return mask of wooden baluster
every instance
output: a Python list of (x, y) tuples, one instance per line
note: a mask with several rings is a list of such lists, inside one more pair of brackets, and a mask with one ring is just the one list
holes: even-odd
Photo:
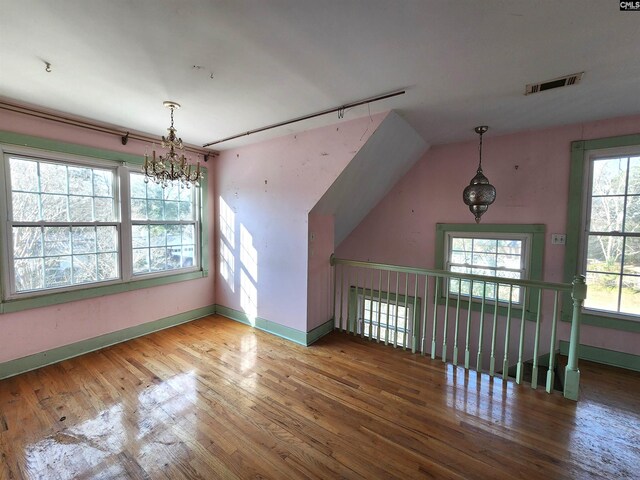
[(373, 324), (373, 315), (374, 293), (374, 271), (372, 268), (371, 273), (371, 279), (370, 277), (371, 283), (370, 289), (369, 318), (369, 340), (371, 341), (374, 335)]
[(551, 331), (550, 351), (549, 366), (547, 373), (546, 384), (546, 389), (547, 393), (551, 393), (553, 389), (554, 381), (554, 374), (556, 347), (556, 336), (557, 322), (558, 302), (558, 298), (559, 292), (555, 290), (554, 295), (554, 301), (552, 322)]
[(495, 374), (495, 349), (497, 330), (497, 321), (499, 306), (499, 284), (497, 283), (495, 284), (494, 307), (494, 312), (493, 319), (491, 347), (490, 360), (490, 367), (489, 371), (492, 378)]
[(394, 348), (398, 347), (397, 346), (398, 334), (398, 325), (399, 317), (398, 313), (399, 303), (399, 272), (396, 272), (396, 278), (395, 301), (395, 311), (394, 334)]
[(385, 341), (385, 345), (388, 345), (389, 333), (389, 329), (390, 307), (390, 281), (391, 271), (387, 269), (387, 277), (386, 300), (386, 318)]
[(467, 318), (465, 346), (465, 369), (469, 369), (470, 361), (470, 351), (469, 347), (470, 339), (471, 317), (472, 306), (473, 288), (473, 279), (470, 283), (469, 297)]
[(516, 383), (518, 384), (522, 383), (524, 362), (523, 361), (524, 348), (525, 332), (525, 325), (526, 305), (528, 290), (526, 287), (522, 287), (523, 289), (522, 313), (521, 320), (520, 336), (519, 345), (517, 368), (516, 373)]
[(417, 339), (417, 334), (416, 330), (418, 329), (416, 324), (416, 320), (420, 314), (417, 312), (418, 308), (418, 287), (419, 279), (418, 274), (415, 275), (414, 298), (414, 303), (412, 319), (412, 328), (411, 332), (412, 340), (412, 353), (416, 353)]
[(458, 346), (459, 326), (460, 306), (461, 284), (462, 279), (458, 279), (458, 288), (456, 300), (456, 310), (455, 323), (454, 334), (453, 357), (453, 365), (457, 367), (458, 357)]
[(380, 343), (381, 318), (382, 295), (381, 289), (382, 283), (382, 270), (379, 271), (378, 294), (378, 301), (377, 324), (377, 332), (376, 339), (377, 343)]
[(434, 294), (433, 323), (432, 328), (431, 357), (434, 360), (436, 356), (436, 345), (437, 323), (437, 311), (438, 293), (438, 289), (440, 281), (440, 277), (434, 277), (435, 281)]
[(341, 267), (341, 271), (340, 294), (340, 315), (339, 319), (340, 327), (342, 332), (346, 332), (345, 331), (346, 324), (343, 323), (343, 308), (344, 304), (343, 304), (345, 292), (344, 291), (344, 285), (345, 267), (343, 264)]
[(425, 356), (426, 344), (427, 319), (428, 315), (428, 301), (429, 303), (428, 294), (428, 285), (429, 279), (428, 275), (425, 275), (425, 284), (423, 300), (424, 305), (423, 308), (423, 315), (422, 332), (420, 344), (421, 348), (421, 354)]
[(541, 309), (541, 305), (543, 293), (543, 289), (539, 289), (538, 295), (537, 306), (536, 324), (535, 331), (534, 347), (533, 358), (532, 375), (531, 382), (531, 388), (535, 389), (537, 388), (538, 368), (538, 363), (539, 341), (540, 331)]
[(403, 348), (407, 349), (407, 345), (408, 335), (407, 336), (408, 329), (408, 300), (409, 274), (406, 272), (405, 281), (404, 307), (404, 327), (403, 344)]
[(509, 292), (507, 312), (506, 318), (505, 335), (504, 355), (503, 364), (502, 378), (506, 381), (508, 377), (509, 365), (509, 352), (510, 340), (511, 318), (512, 304), (513, 286), (512, 283), (509, 287)]
[(483, 340), (484, 320), (484, 316), (486, 300), (486, 283), (487, 282), (483, 281), (483, 291), (481, 304), (480, 319), (479, 324), (478, 343), (478, 347), (476, 369), (477, 373), (482, 371), (482, 354)]
[[(332, 281), (333, 289), (333, 304), (332, 302), (334, 324), (334, 328), (341, 328), (342, 317), (338, 315), (337, 293), (338, 288), (337, 283), (337, 271), (339, 267), (338, 265), (333, 265), (333, 283)], [(336, 325), (337, 321), (339, 323)]]
[(447, 341), (448, 319), (449, 310), (450, 292), (450, 280), (451, 279), (447, 278), (443, 280), (443, 286), (445, 281), (447, 282), (447, 286), (445, 294), (445, 311), (443, 323), (443, 332), (442, 355), (442, 361), (446, 363), (447, 349)]
[[(354, 319), (350, 320), (351, 324), (350, 332), (355, 336), (356, 336), (358, 332), (358, 328), (363, 328), (360, 325), (360, 308), (361, 306), (359, 302), (359, 269), (354, 268), (355, 284), (355, 304), (354, 313), (355, 311)], [(364, 305), (364, 299), (363, 297), (362, 306)]]

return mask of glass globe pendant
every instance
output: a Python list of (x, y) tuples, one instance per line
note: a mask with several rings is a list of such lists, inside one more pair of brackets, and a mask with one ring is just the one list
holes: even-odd
[(465, 204), (469, 206), (469, 209), (474, 215), (476, 223), (479, 223), (482, 215), (487, 211), (489, 206), (496, 200), (496, 190), (494, 186), (490, 184), (488, 178), (483, 174), (482, 167), (482, 135), (488, 130), (488, 126), (479, 126), (475, 128), (475, 132), (479, 134), (480, 138), (479, 145), (479, 165), (475, 176), (471, 179), (470, 184), (463, 190), (463, 200)]

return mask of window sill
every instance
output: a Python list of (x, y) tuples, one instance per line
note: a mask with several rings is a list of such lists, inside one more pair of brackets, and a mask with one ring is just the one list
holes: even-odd
[[(519, 305), (512, 305), (511, 312), (511, 316), (512, 320), (518, 319), (518, 320), (522, 318), (522, 307)], [(537, 317), (537, 313), (535, 311), (525, 310), (525, 319), (529, 321), (536, 321)], [(474, 312), (481, 312), (482, 306), (480, 301), (471, 301), (471, 310)], [(494, 315), (494, 303), (485, 303), (484, 313)], [(498, 305), (498, 315), (506, 318), (508, 309), (506, 306)], [(467, 312), (469, 301), (460, 299), (460, 310)], [(449, 308), (456, 308), (456, 298), (449, 298)], [(438, 305), (442, 306), (446, 305), (446, 297), (438, 297)]]
[[(583, 313), (581, 324), (622, 331), (632, 332), (636, 332), (640, 333), (640, 317), (636, 320), (632, 317), (628, 319), (611, 316), (605, 314)], [(563, 312), (562, 321), (570, 323), (572, 318), (570, 310), (568, 313)]]
[(45, 294), (26, 298), (7, 300), (0, 303), (0, 313), (8, 313), (77, 301), (136, 290), (207, 277), (209, 272), (203, 270), (197, 271), (157, 277), (133, 280), (128, 282), (118, 283), (81, 289)]

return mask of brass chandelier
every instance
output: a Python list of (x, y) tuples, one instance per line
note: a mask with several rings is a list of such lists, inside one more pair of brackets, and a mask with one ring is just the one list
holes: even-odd
[(175, 183), (187, 188), (200, 186), (200, 180), (203, 176), (201, 170), (199, 161), (195, 167), (189, 163), (183, 153), (178, 154), (177, 150), (184, 150), (183, 140), (176, 135), (177, 131), (174, 126), (174, 110), (180, 108), (180, 104), (172, 101), (166, 101), (162, 104), (171, 110), (171, 124), (168, 130), (168, 137), (162, 136), (161, 146), (170, 150), (164, 155), (155, 156), (157, 151), (153, 150), (151, 159), (146, 153), (144, 162), (143, 171), (145, 175), (145, 182), (153, 181), (165, 188)]
[(483, 174), (482, 165), (482, 135), (488, 130), (488, 126), (479, 126), (475, 128), (475, 132), (479, 134), (480, 138), (479, 143), (479, 163), (476, 174), (472, 179), (467, 187), (463, 190), (463, 201), (474, 215), (476, 223), (479, 223), (482, 215), (487, 211), (489, 206), (496, 200), (496, 190), (494, 186), (490, 184), (488, 178)]

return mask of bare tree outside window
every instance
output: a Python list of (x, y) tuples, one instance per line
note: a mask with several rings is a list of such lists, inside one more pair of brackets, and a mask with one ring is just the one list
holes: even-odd
[(114, 170), (62, 164), (11, 156), (9, 160), (11, 188), (11, 216), (14, 288), (17, 293), (113, 280), (119, 278), (119, 261), (114, 190)]
[(586, 244), (585, 266), (589, 295), (585, 303), (586, 308), (636, 315), (640, 314), (640, 156), (621, 156), (623, 157), (593, 159), (591, 163), (590, 206), (587, 217), (588, 221)]

